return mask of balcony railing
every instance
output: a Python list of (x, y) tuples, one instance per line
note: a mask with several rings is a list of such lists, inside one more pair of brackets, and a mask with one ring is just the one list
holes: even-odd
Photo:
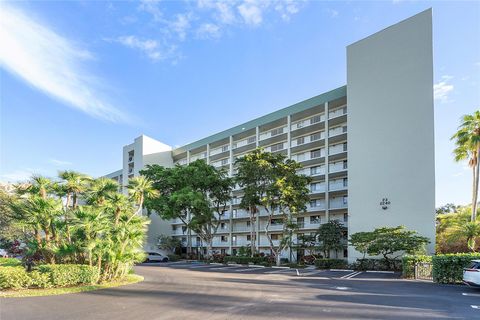
[(276, 136), (280, 135), (286, 132), (287, 127), (285, 125), (284, 127), (280, 127), (270, 130), (266, 132), (262, 132), (259, 137), (259, 140), (263, 140)]
[(253, 136), (233, 143), (233, 149), (239, 148), (250, 144), (254, 144), (256, 142), (256, 138), (257, 137)]
[(319, 115), (315, 115), (306, 119), (301, 120), (296, 122), (291, 125), (291, 130), (296, 130), (302, 128), (307, 127), (314, 124), (325, 121), (325, 115), (323, 114), (317, 114)]
[(331, 111), (329, 113), (329, 119), (335, 118), (343, 115), (347, 113), (347, 107), (346, 105), (344, 106), (339, 108)]
[(331, 137), (342, 134), (347, 132), (347, 126), (339, 126), (341, 127), (336, 127), (329, 130), (329, 137)]

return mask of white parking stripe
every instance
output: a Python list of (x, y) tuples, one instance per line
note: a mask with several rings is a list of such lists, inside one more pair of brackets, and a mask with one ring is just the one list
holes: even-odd
[(288, 273), (293, 271), (295, 270), (289, 269), (278, 269), (276, 270), (275, 270), (264, 272), (268, 274), (273, 274)]
[(468, 293), (462, 293), (463, 296), (469, 296), (480, 297), (480, 294)]
[(480, 306), (476, 305), (472, 305), (470, 306), (474, 309), (480, 309)]
[(193, 265), (189, 267), (191, 269), (196, 268), (200, 268), (211, 267), (210, 265)]
[(341, 279), (350, 279), (362, 273), (363, 272), (360, 272), (356, 271), (358, 272), (353, 272), (349, 274), (342, 276)]
[(219, 270), (228, 269), (232, 269), (232, 267), (226, 266), (222, 267), (217, 267), (209, 269), (210, 270)]
[(235, 269), (232, 271), (236, 272), (240, 272), (251, 271), (255, 269), (246, 268), (244, 269), (236, 269), (235, 271)]

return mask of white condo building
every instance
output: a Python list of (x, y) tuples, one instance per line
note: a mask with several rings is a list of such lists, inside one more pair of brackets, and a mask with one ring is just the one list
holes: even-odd
[[(434, 253), (435, 233), (435, 199), (432, 28), (431, 9), (410, 18), (352, 44), (347, 47), (347, 85), (341, 87), (175, 149), (146, 136), (136, 138), (134, 143), (123, 147), (123, 169), (107, 175), (124, 185), (147, 164), (157, 164), (167, 167), (177, 164), (184, 165), (201, 158), (217, 168), (225, 168), (231, 176), (235, 174), (234, 160), (259, 146), (270, 152), (282, 153), (304, 165), (301, 173), (312, 176), (310, 200), (306, 211), (298, 217), (299, 233), (306, 234), (315, 232), (319, 225), (336, 219), (348, 226), (348, 234), (363, 231), (370, 231), (377, 227), (402, 225), (431, 239), (429, 251)], [(241, 246), (248, 246), (253, 239), (258, 251), (269, 252), (269, 245), (263, 227), (268, 216), (261, 211), (255, 222), (256, 238), (250, 239), (251, 229), (248, 212), (239, 208), (242, 191), (236, 188), (227, 214), (213, 242), (213, 250), (233, 255)], [(205, 245), (178, 220), (164, 221), (153, 213), (148, 238), (148, 245), (152, 250), (160, 233), (181, 238), (183, 244), (204, 250)], [(344, 252), (336, 252), (337, 256), (353, 260), (361, 255), (349, 246)], [(280, 235), (275, 236), (276, 221), (272, 221), (270, 230), (275, 242)], [(284, 252), (285, 257), (296, 256), (297, 252)]]

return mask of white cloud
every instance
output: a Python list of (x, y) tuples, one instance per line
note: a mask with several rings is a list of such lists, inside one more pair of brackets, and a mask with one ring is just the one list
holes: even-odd
[(100, 80), (86, 70), (85, 61), (93, 58), (92, 54), (75, 45), (46, 26), (34, 20), (21, 11), (2, 2), (2, 17), (0, 21), (0, 42), (2, 46), (0, 53), (0, 65), (21, 78), (34, 87), (93, 117), (113, 122), (128, 122), (129, 117), (109, 103), (100, 90), (101, 84)]
[(141, 51), (142, 53), (153, 61), (160, 61), (168, 59), (173, 59), (173, 63), (176, 63), (177, 60), (181, 58), (181, 55), (177, 54), (177, 46), (173, 44), (165, 45), (161, 45), (158, 40), (148, 39), (141, 39), (136, 36), (132, 35), (122, 36), (115, 39), (110, 39), (106, 38), (103, 40), (110, 42), (114, 42), (119, 43), (129, 48), (135, 49)]
[(220, 30), (219, 26), (211, 23), (205, 23), (200, 26), (197, 31), (197, 37), (202, 38), (216, 38), (220, 37)]
[(451, 76), (445, 75), (443, 77), (442, 75), (442, 80), (434, 85), (434, 98), (435, 100), (439, 100), (441, 103), (445, 103), (450, 102), (449, 95), (453, 90), (454, 86), (448, 82), (453, 78)]
[(337, 10), (331, 9), (326, 9), (326, 12), (331, 16), (329, 17), (334, 18), (338, 17), (339, 13)]
[(191, 27), (190, 22), (192, 18), (192, 14), (190, 13), (186, 13), (188, 14), (177, 14), (175, 20), (169, 23), (171, 30), (177, 34), (182, 41), (185, 40), (187, 34), (187, 30)]
[(138, 5), (138, 10), (146, 12), (152, 15), (152, 16), (155, 21), (163, 21), (163, 14), (158, 5), (160, 2), (160, 0), (141, 0), (139, 7)]
[(245, 1), (245, 2), (238, 6), (237, 7), (238, 11), (246, 24), (249, 25), (256, 26), (261, 24), (263, 19), (262, 15), (263, 13), (261, 7), (258, 5), (253, 1)]
[(284, 1), (279, 1), (275, 6), (275, 10), (280, 14), (281, 18), (285, 21), (289, 21), (291, 16), (294, 14), (298, 13), (300, 9), (301, 2), (294, 0), (288, 0)]
[(50, 163), (56, 166), (61, 167), (67, 166), (71, 166), (72, 164), (71, 162), (57, 159), (52, 158), (52, 159), (49, 160)]

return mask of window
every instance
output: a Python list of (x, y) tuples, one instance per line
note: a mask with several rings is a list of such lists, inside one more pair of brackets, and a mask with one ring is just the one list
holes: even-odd
[(310, 174), (313, 175), (322, 174), (323, 168), (323, 166), (315, 166), (310, 168)]
[(296, 142), (297, 140), (297, 145), (301, 145), (305, 143), (305, 138), (303, 137), (299, 137), (301, 138), (297, 138)]
[(221, 249), (221, 254), (224, 255), (226, 254), (226, 249)]
[(233, 209), (232, 212), (232, 217), (235, 218), (237, 217), (237, 209)]
[(345, 143), (347, 142), (343, 143), (343, 151), (347, 151), (347, 143)]
[(222, 152), (225, 152), (229, 150), (229, 146), (228, 145), (224, 145), (223, 147), (222, 145)]
[(282, 220), (283, 219), (272, 219), (271, 221), (271, 225), (281, 225), (283, 223)]
[(186, 226), (182, 226), (182, 231), (183, 235), (187, 230), (187, 227)]
[(220, 228), (223, 229), (221, 230), (226, 229), (226, 224), (225, 223), (221, 223)]
[(310, 121), (311, 124), (317, 123), (321, 121), (321, 115), (316, 115), (312, 117)]
[(321, 219), (321, 217), (319, 216), (310, 216), (310, 224), (316, 224), (320, 223)]
[(346, 213), (345, 212), (343, 218), (344, 222), (347, 222), (348, 220), (348, 214)]
[(343, 169), (347, 169), (348, 167), (348, 165), (347, 160), (343, 160)]
[(271, 152), (273, 152), (284, 149), (283, 144), (284, 143), (277, 143), (279, 144), (275, 144), (271, 146)]
[(247, 221), (246, 224), (247, 227), (250, 227), (251, 225), (250, 221)]
[(304, 217), (301, 217), (297, 218), (297, 224), (298, 228), (304, 228)]
[(342, 132), (345, 133), (347, 132), (347, 126), (343, 126), (342, 128)]
[(321, 187), (324, 185), (321, 183), (312, 183), (310, 186), (310, 190), (311, 192), (322, 191), (322, 189), (325, 189)]
[(237, 249), (232, 249), (232, 255), (235, 255), (233, 256), (237, 255)]
[(347, 196), (343, 196), (343, 203), (344, 205), (348, 204), (348, 197)]
[(247, 139), (247, 144), (250, 144), (255, 142), (256, 141), (256, 137), (254, 136), (250, 137)]
[(321, 132), (316, 132), (318, 133), (315, 133), (310, 136), (310, 140), (313, 141), (320, 140), (321, 138)]
[(345, 249), (343, 251), (343, 257), (346, 258), (348, 257), (348, 251), (349, 250)]
[(229, 160), (227, 157), (226, 159), (222, 159), (221, 161), (221, 165), (225, 165), (228, 164)]
[(281, 240), (282, 238), (281, 234), (272, 234), (270, 235), (271, 239), (272, 240)]
[(237, 239), (237, 237), (238, 236), (234, 235), (232, 237), (232, 242), (235, 243), (236, 243)]
[(247, 241), (251, 241), (251, 235), (247, 235), (247, 237), (246, 235)]
[(282, 126), (281, 128), (277, 128), (270, 131), (271, 136), (275, 136), (283, 133), (283, 129), (284, 129)]
[(346, 187), (348, 186), (348, 178), (343, 178), (343, 186)]
[(228, 236), (223, 235), (222, 237), (221, 235), (221, 242), (228, 242)]
[(311, 158), (317, 158), (321, 157), (321, 149), (315, 149), (317, 150), (312, 150), (311, 153)]
[(172, 231), (176, 231), (176, 225), (172, 225)]

